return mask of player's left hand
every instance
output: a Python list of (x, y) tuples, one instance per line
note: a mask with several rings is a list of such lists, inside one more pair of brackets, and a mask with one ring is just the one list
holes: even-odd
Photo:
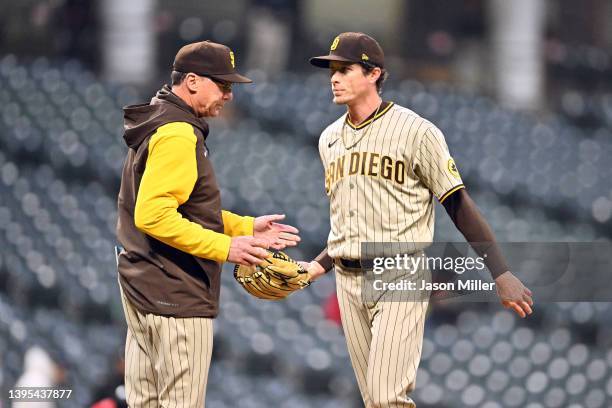
[(290, 225), (277, 223), (286, 217), (284, 214), (274, 214), (272, 215), (266, 215), (255, 218), (254, 223), (254, 237), (266, 240), (270, 243), (270, 248), (277, 250), (281, 250), (287, 247), (296, 246), (300, 240), (298, 229)]
[(531, 290), (524, 286), (522, 282), (509, 271), (506, 271), (495, 279), (497, 293), (503, 306), (513, 310), (522, 318), (524, 318), (528, 315), (532, 314), (532, 309), (533, 303)]

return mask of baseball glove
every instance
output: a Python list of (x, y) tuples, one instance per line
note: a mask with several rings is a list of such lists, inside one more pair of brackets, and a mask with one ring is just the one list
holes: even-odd
[(269, 252), (269, 256), (262, 263), (256, 266), (250, 266), (236, 265), (234, 269), (234, 276), (237, 282), (249, 293), (257, 298), (271, 300), (279, 300), (283, 299), (295, 291), (310, 285), (311, 281), (309, 273), (298, 263), (282, 252)]

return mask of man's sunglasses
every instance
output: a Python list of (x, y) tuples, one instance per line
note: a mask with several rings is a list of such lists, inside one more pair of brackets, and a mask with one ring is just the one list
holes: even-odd
[(203, 76), (214, 82), (219, 88), (222, 92), (227, 93), (233, 92), (232, 91), (232, 87), (233, 83), (225, 81), (220, 80), (209, 76)]

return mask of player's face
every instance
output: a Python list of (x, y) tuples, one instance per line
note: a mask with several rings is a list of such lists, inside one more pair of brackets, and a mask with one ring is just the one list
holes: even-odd
[(365, 75), (362, 68), (359, 64), (333, 61), (330, 64), (331, 85), (333, 96), (333, 102), (337, 104), (349, 104), (358, 101), (367, 95), (372, 91), (372, 84)]
[(215, 117), (220, 114), (225, 104), (233, 99), (233, 94), (231, 90), (231, 83), (225, 82), (207, 77), (198, 76), (198, 82), (196, 89), (194, 101), (194, 107), (199, 117)]

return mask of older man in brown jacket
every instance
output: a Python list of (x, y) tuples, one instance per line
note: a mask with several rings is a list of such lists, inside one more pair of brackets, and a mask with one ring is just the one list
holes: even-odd
[(156, 407), (160, 406), (203, 407), (212, 348), (212, 319), (218, 315), (221, 265), (225, 261), (248, 265), (260, 263), (267, 255), (267, 248), (281, 249), (295, 244), (300, 240), (294, 227), (278, 223), (284, 215), (269, 215), (256, 218), (237, 215), (222, 209), (220, 194), (206, 144), (209, 128), (203, 117), (218, 117), (225, 103), (232, 100), (232, 84), (252, 82), (235, 71), (235, 56), (227, 46), (207, 41), (187, 45), (179, 50), (173, 65), (172, 86), (164, 86), (150, 102), (125, 108), (125, 140), (129, 148), (123, 172), (118, 202), (118, 239), (124, 249), (118, 256), (119, 281), (128, 329), (126, 344), (126, 398), (130, 407)]

